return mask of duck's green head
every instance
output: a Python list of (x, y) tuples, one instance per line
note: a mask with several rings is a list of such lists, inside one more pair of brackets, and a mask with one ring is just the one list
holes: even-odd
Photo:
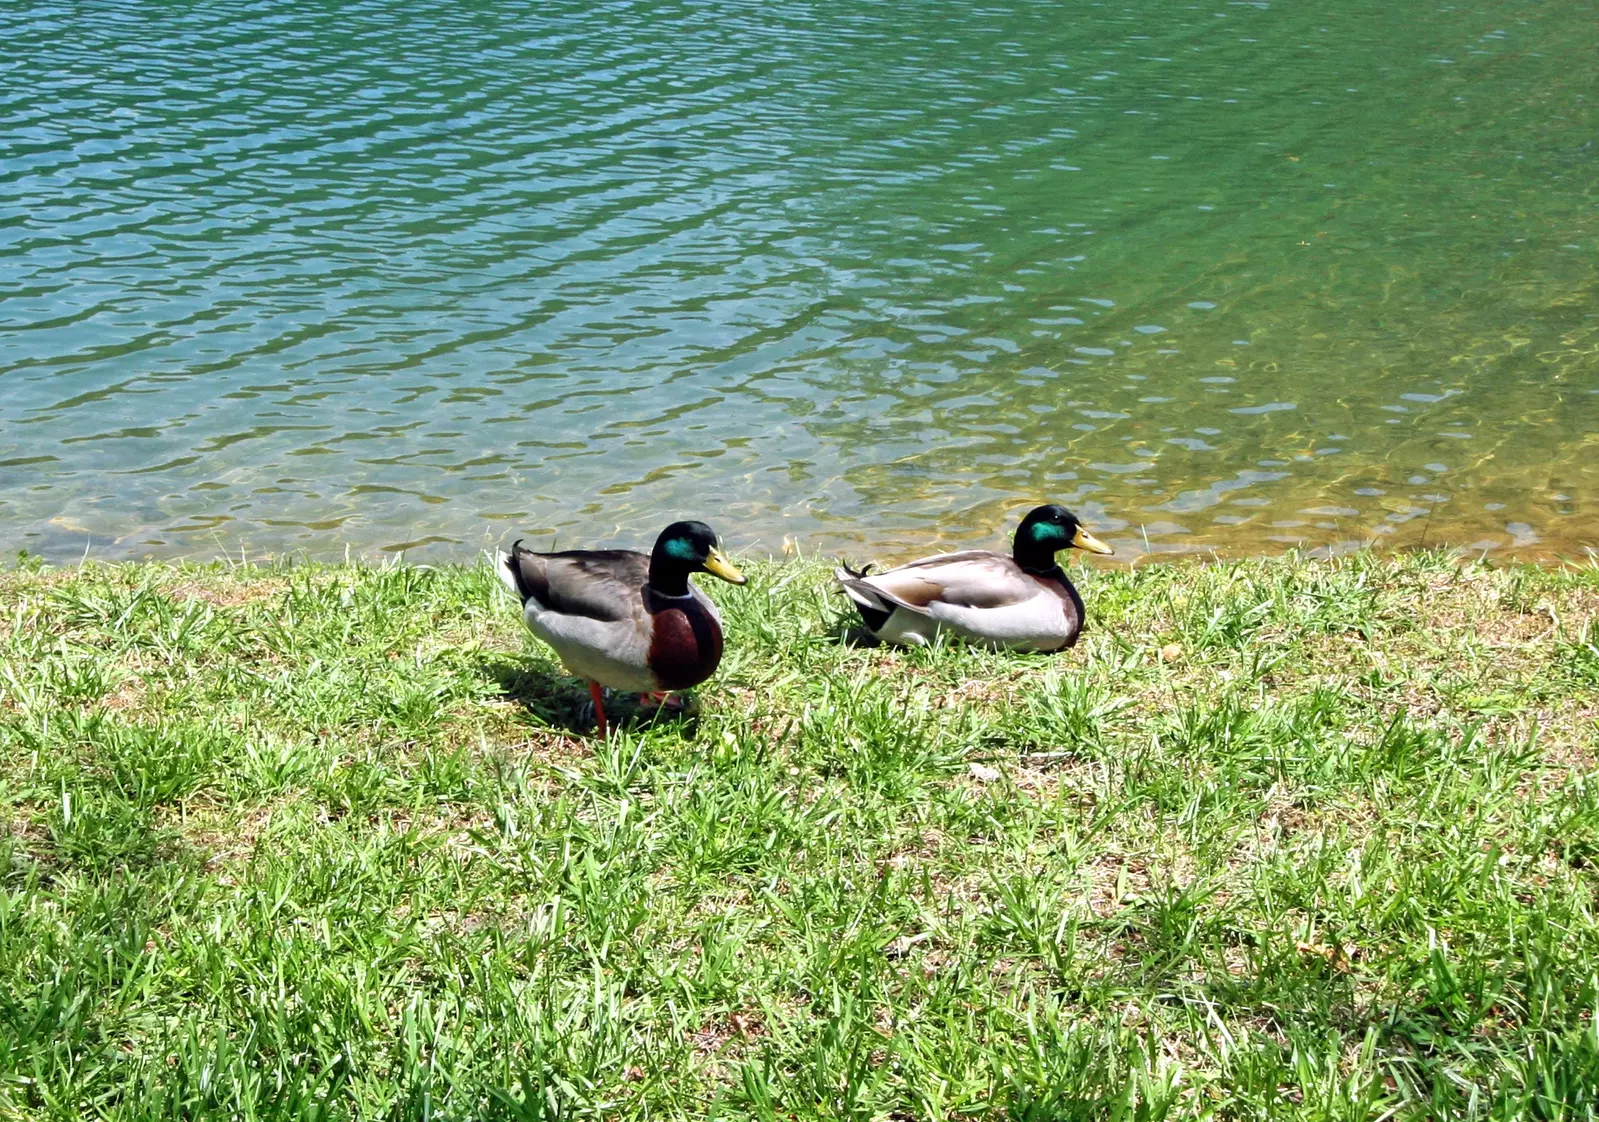
[[(705, 571), (733, 584), (745, 584), (747, 579), (720, 549), (716, 535), (707, 524), (697, 521), (680, 521), (667, 526), (658, 537), (651, 558), (651, 583), (662, 588), (663, 580), (674, 588), (692, 572)], [(675, 576), (680, 580), (669, 580)]]
[(1088, 532), (1072, 512), (1057, 504), (1047, 504), (1034, 509), (1023, 519), (1016, 532), (1013, 544), (1013, 556), (1023, 568), (1038, 569), (1053, 566), (1053, 553), (1061, 549), (1074, 547), (1100, 554), (1111, 554), (1113, 550)]

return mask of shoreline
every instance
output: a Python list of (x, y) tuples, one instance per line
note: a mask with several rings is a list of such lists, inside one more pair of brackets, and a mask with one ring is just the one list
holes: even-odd
[[(1096, 559), (1094, 567), (1118, 567), (1156, 560), (1222, 563), (1288, 557), (1323, 559), (1356, 555), (1393, 556), (1419, 552), (1442, 552), (1465, 560), (1483, 558), (1502, 564), (1533, 564), (1550, 567), (1599, 563), (1599, 538), (1571, 537), (1492, 544), (1486, 539), (1450, 540), (1435, 533), (1405, 534), (1402, 529), (1392, 534), (1324, 541), (1258, 539), (1246, 544), (1224, 540), (1196, 542), (1141, 540), (1135, 530), (1106, 530), (1099, 535), (1117, 550), (1110, 559)], [(600, 535), (579, 542), (576, 536), (535, 531), (506, 533), (470, 548), (464, 542), (437, 541), (413, 550), (344, 541), (321, 549), (257, 549), (244, 542), (202, 550), (183, 548), (166, 551), (102, 553), (92, 535), (73, 548), (64, 540), (46, 551), (20, 546), (6, 553), (12, 560), (22, 555), (55, 566), (75, 565), (86, 559), (101, 564), (233, 564), (241, 557), (250, 564), (296, 563), (334, 565), (343, 563), (386, 564), (401, 561), (430, 565), (471, 565), (487, 551), (506, 548), (519, 536), (541, 548), (629, 548), (647, 551), (657, 528)], [(1008, 549), (1014, 521), (990, 532), (958, 535), (886, 532), (876, 537), (838, 533), (782, 537), (774, 546), (758, 535), (741, 546), (733, 525), (723, 537), (739, 555), (777, 561), (795, 557), (872, 559), (891, 565), (934, 553), (964, 549)]]

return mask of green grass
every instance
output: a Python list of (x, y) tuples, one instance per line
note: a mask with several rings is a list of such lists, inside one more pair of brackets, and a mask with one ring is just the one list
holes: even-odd
[(1594, 1118), (1599, 1077), (1599, 778), (1599, 570), (1490, 568), (1426, 554), (1104, 570), (1081, 578), (1093, 622), (1081, 646), (1062, 657), (873, 649), (840, 642), (850, 618), (818, 563), (754, 564), (744, 590), (708, 581), (729, 622), (728, 655), (693, 716), (629, 722), (606, 744), (572, 733), (581, 685), (562, 676), (485, 569), (351, 566), (14, 568), (0, 582), (0, 1118), (1105, 1118)]

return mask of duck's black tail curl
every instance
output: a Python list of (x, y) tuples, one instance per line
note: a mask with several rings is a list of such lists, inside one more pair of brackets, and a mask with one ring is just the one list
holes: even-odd
[(524, 552), (521, 546), (522, 539), (517, 539), (512, 545), (508, 553), (504, 555), (502, 563), (509, 577), (508, 582), (525, 605), (532, 593), (519, 560)]

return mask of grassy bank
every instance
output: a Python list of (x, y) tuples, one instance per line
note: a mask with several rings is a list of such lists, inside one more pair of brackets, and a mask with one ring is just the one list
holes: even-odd
[(1599, 855), (1599, 572), (1483, 568), (1422, 555), (1143, 568), (1085, 575), (1091, 629), (1065, 657), (870, 649), (839, 642), (847, 618), (818, 564), (754, 565), (745, 590), (707, 581), (729, 620), (729, 655), (692, 716), (631, 725), (602, 745), (569, 729), (582, 689), (557, 671), (485, 569), (99, 566), (0, 573), (0, 1116), (155, 1118), (1171, 1117), (1592, 1116), (1599, 1077), (1599, 923), (1594, 913)]

